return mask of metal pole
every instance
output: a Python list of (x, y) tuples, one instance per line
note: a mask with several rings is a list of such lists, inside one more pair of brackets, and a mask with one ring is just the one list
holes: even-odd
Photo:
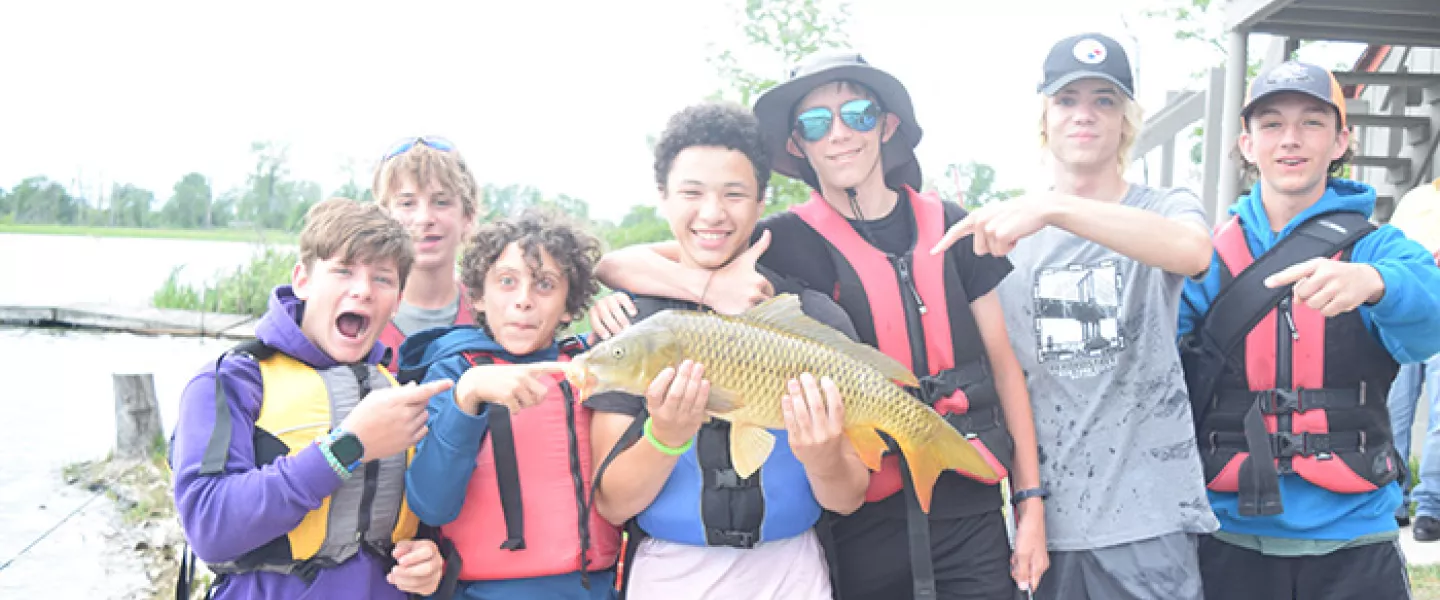
[(1223, 214), (1224, 208), (1233, 203), (1240, 193), (1240, 164), (1235, 158), (1232, 150), (1241, 131), (1241, 109), (1244, 101), (1248, 64), (1248, 30), (1239, 29), (1227, 33), (1227, 48), (1228, 53), (1226, 65), (1221, 145), (1222, 149), (1218, 170), (1219, 184), (1216, 198), (1212, 199), (1215, 210), (1214, 215)]

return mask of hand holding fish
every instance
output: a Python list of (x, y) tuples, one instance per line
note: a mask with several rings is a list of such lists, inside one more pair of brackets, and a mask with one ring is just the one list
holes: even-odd
[(828, 377), (823, 377), (818, 383), (813, 375), (806, 373), (797, 380), (791, 380), (788, 384), (788, 393), (782, 400), (782, 410), (792, 452), (808, 471), (819, 473), (827, 473), (843, 466), (846, 451), (845, 445), (844, 406), (840, 393), (834, 382)]
[(653, 436), (667, 447), (678, 448), (683, 446), (696, 435), (701, 425), (708, 420), (706, 406), (710, 391), (710, 383), (704, 379), (704, 366), (685, 359), (678, 369), (668, 367), (660, 372), (647, 389), (646, 398)]
[(478, 415), (482, 403), (502, 405), (515, 412), (537, 405), (545, 398), (547, 391), (546, 374), (563, 373), (565, 368), (562, 363), (548, 362), (547, 363), (478, 365), (470, 368), (462, 375), (456, 386), (455, 399), (458, 408), (467, 414)]

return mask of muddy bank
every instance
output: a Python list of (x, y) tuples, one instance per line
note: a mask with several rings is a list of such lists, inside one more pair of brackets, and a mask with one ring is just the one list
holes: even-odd
[[(161, 457), (155, 460), (131, 461), (112, 460), (79, 462), (65, 468), (66, 483), (81, 489), (100, 492), (113, 508), (111, 519), (112, 530), (105, 536), (108, 552), (128, 556), (136, 562), (145, 582), (137, 589), (132, 589), (123, 597), (168, 600), (175, 598), (175, 586), (180, 560), (186, 549), (182, 530), (176, 517), (171, 490), (170, 474)], [(202, 567), (196, 571), (198, 580), (207, 581), (211, 578)]]

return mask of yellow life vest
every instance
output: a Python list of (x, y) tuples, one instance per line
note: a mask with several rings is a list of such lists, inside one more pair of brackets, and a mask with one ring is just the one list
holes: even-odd
[[(386, 557), (396, 542), (414, 537), (420, 522), (405, 500), (404, 474), (415, 452), (413, 447), (404, 453), (365, 463), (290, 532), (231, 562), (209, 565), (216, 574), (232, 574), (258, 570), (296, 574), (311, 580), (319, 569), (338, 566), (366, 547)], [(281, 457), (296, 455), (338, 425), (371, 389), (399, 385), (387, 370), (373, 365), (340, 365), (318, 370), (277, 351), (251, 343), (240, 347), (256, 359), (262, 378), (263, 397), (254, 435), (256, 465), (262, 467)], [(215, 435), (229, 436), (228, 417), (224, 428), (217, 425)], [(217, 402), (217, 409), (227, 404)]]

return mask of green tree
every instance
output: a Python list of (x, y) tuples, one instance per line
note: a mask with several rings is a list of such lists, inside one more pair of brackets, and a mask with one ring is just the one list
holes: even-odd
[(672, 236), (668, 221), (659, 215), (654, 205), (633, 205), (617, 227), (601, 229), (600, 234), (611, 250), (631, 245), (670, 240)]
[[(748, 43), (743, 55), (758, 54), (758, 66), (766, 73), (783, 73), (801, 60), (821, 50), (845, 47), (849, 43), (845, 25), (850, 15), (849, 3), (844, 1), (830, 3), (817, 0), (745, 0), (740, 26)], [(743, 65), (734, 49), (725, 49), (707, 60), (730, 86), (713, 94), (711, 98), (735, 101), (744, 106), (751, 106), (761, 93), (779, 83), (777, 79), (761, 75)], [(772, 174), (768, 188), (766, 214), (777, 212), (808, 199), (810, 191), (806, 183), (778, 174)]]
[(208, 181), (203, 174), (192, 172), (184, 176), (174, 186), (172, 195), (162, 208), (160, 216), (161, 220), (167, 227), (186, 228), (208, 228), (212, 226), (214, 217), (212, 213), (213, 203), (212, 191)]
[(43, 176), (33, 176), (21, 181), (5, 198), (9, 209), (9, 221), (17, 223), (75, 224), (82, 218), (83, 203), (71, 195), (62, 185)]
[(943, 198), (961, 203), (967, 210), (972, 210), (992, 202), (1001, 201), (1024, 194), (1022, 189), (995, 189), (996, 170), (991, 166), (974, 160), (958, 164), (954, 163), (947, 165), (944, 171), (944, 183), (932, 181), (929, 187), (938, 191)]
[(114, 184), (111, 193), (111, 212), (113, 219), (112, 224), (123, 227), (148, 227), (153, 226), (152, 211), (155, 197), (153, 192), (128, 184)]

